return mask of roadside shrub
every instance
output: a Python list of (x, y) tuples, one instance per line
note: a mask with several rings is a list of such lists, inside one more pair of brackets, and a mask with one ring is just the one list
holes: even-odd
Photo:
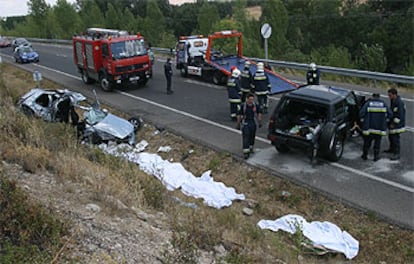
[(58, 219), (52, 216), (49, 211), (40, 206), (29, 201), (28, 197), (18, 188), (14, 182), (7, 180), (1, 170), (0, 175), (0, 263), (43, 263), (50, 262), (53, 256), (62, 246), (62, 237), (68, 234), (68, 227)]

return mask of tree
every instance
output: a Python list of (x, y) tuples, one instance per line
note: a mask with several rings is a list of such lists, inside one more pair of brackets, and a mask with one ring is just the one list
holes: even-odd
[(219, 15), (216, 6), (208, 2), (204, 2), (199, 11), (198, 18), (198, 29), (196, 33), (196, 34), (200, 34), (207, 35), (211, 32), (212, 27), (218, 20), (219, 22)]
[(286, 9), (280, 0), (269, 0), (264, 2), (262, 10), (263, 10), (262, 15), (260, 19), (261, 23), (267, 23), (271, 25), (272, 29), (272, 34), (268, 41), (269, 49), (269, 56), (272, 57), (277, 58), (289, 49), (289, 43), (287, 40), (286, 36), (288, 25), (288, 15)]
[(121, 16), (119, 25), (121, 30), (126, 30), (131, 33), (135, 33), (134, 34), (138, 31), (140, 31), (139, 25), (142, 23), (142, 19), (139, 17), (140, 18), (135, 18), (129, 8), (125, 8), (123, 14), (123, 16)]
[(365, 70), (381, 72), (385, 71), (386, 67), (387, 67), (387, 61), (385, 56), (383, 47), (381, 45), (377, 44), (369, 46), (365, 43), (360, 43), (360, 53), (358, 57), (357, 58), (357, 63), (359, 68)]
[(162, 35), (165, 31), (165, 19), (162, 13), (157, 4), (156, 0), (148, 0), (146, 13), (147, 15), (144, 19), (143, 31), (144, 33), (145, 38), (149, 41), (154, 45), (155, 45), (159, 44), (162, 38)]
[(46, 23), (46, 19), (48, 11), (49, 13), (50, 8), (47, 4), (45, 0), (29, 0), (28, 2), (29, 12), (29, 16), (31, 16), (30, 22), (34, 24), (29, 25), (35, 28), (35, 31), (39, 33), (39, 37), (45, 37), (46, 35), (46, 30), (48, 25)]
[(197, 16), (199, 12), (200, 5), (187, 3), (177, 7), (174, 7), (172, 14), (171, 24), (170, 25), (170, 29), (173, 31), (175, 36), (184, 36), (191, 35), (193, 31), (197, 28)]
[(118, 29), (120, 25), (120, 19), (122, 16), (117, 7), (117, 5), (114, 6), (113, 4), (109, 2), (107, 6), (107, 10), (105, 14), (105, 23), (107, 28), (111, 28)]
[(79, 13), (82, 21), (83, 26), (83, 30), (84, 29), (91, 27), (105, 27), (105, 21), (104, 16), (101, 10), (94, 0), (87, 0), (89, 1), (84, 1), (82, 5)]
[(70, 39), (72, 35), (79, 32), (81, 28), (81, 21), (80, 17), (75, 9), (74, 5), (70, 4), (65, 0), (58, 0), (55, 7), (52, 9), (55, 19), (57, 26), (60, 27), (60, 34), (56, 34), (55, 38), (56, 37), (66, 39)]

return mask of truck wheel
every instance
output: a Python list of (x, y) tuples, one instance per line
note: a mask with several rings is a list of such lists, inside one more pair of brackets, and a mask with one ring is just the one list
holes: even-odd
[(187, 77), (188, 75), (188, 69), (186, 65), (183, 65), (180, 70), (181, 76), (183, 77)]
[(143, 78), (138, 81), (139, 86), (145, 86), (148, 81), (148, 78), (145, 77)]
[(101, 73), (99, 77), (100, 83), (101, 88), (106, 92), (108, 92), (112, 91), (112, 85), (108, 79), (106, 73)]
[(336, 130), (337, 126), (335, 124), (331, 123), (327, 123), (324, 127), (321, 133), (320, 140), (319, 138), (320, 149), (322, 153), (328, 160), (333, 161), (338, 161), (341, 157), (343, 153), (344, 145), (344, 137), (337, 132)]
[(215, 71), (213, 74), (212, 78), (212, 82), (217, 85), (219, 85), (223, 83), (224, 75), (221, 71)]
[(82, 71), (81, 74), (82, 81), (86, 84), (91, 84), (95, 81), (93, 79), (89, 78), (89, 76), (87, 72), (86, 71)]

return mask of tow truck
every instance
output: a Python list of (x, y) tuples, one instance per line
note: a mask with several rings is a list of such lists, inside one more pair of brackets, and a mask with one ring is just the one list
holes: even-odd
[(111, 29), (97, 28), (88, 28), (83, 34), (73, 36), (73, 41), (74, 61), (84, 83), (89, 84), (98, 81), (101, 87), (104, 91), (112, 91), (116, 85), (138, 84), (142, 86), (146, 84), (152, 74), (151, 62), (145, 44), (144, 38), (139, 32), (135, 35), (130, 35), (127, 31)]
[[(235, 30), (226, 30), (224, 31), (215, 32), (206, 37), (200, 35), (182, 36), (177, 43), (176, 48), (176, 68), (180, 70), (181, 76), (186, 77), (190, 75), (198, 76), (207, 81), (218, 85), (225, 84), (228, 78), (231, 74), (231, 68), (235, 65), (238, 69), (242, 70), (246, 61), (250, 61), (251, 65), (250, 69), (253, 75), (257, 71), (256, 62), (247, 58), (242, 55), (242, 33)], [(265, 69), (272, 87), (270, 93), (273, 94), (285, 92), (293, 90), (299, 87), (299, 84), (292, 82), (279, 74), (270, 70)], [(236, 47), (235, 54), (228, 54), (218, 49), (213, 48), (213, 42), (220, 42), (222, 48), (234, 48), (234, 43)], [(235, 41), (231, 41), (232, 37)]]

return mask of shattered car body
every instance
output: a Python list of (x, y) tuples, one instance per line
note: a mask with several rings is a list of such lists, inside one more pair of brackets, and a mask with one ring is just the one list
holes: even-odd
[[(79, 93), (67, 90), (68, 89), (60, 90), (46, 90), (38, 88), (34, 88), (20, 98), (18, 105), (19, 109), (25, 114), (29, 116), (35, 116), (49, 122), (68, 122), (70, 114), (77, 114), (73, 111), (72, 106), (76, 105), (80, 102), (86, 100), (86, 97)], [(75, 116), (72, 116), (72, 122), (77, 121)]]
[[(94, 103), (90, 104), (86, 101), (86, 97), (80, 93), (68, 90), (46, 90), (38, 88), (34, 88), (20, 98), (18, 105), (19, 109), (25, 114), (29, 116), (35, 116), (49, 122), (69, 122), (69, 117), (76, 128), (78, 136), (81, 140), (85, 140), (94, 144), (111, 141), (135, 144), (135, 133), (143, 121), (139, 118), (131, 118), (127, 120), (110, 113), (105, 109), (101, 109), (97, 98)], [(81, 111), (83, 119), (79, 121), (79, 116), (77, 111)]]
[(78, 124), (78, 132), (82, 139), (88, 141), (93, 144), (99, 144), (103, 142), (114, 141), (118, 143), (124, 142), (134, 146), (135, 142), (135, 127), (131, 122), (110, 113), (105, 109), (101, 109), (95, 106), (93, 106), (83, 112), (83, 121)]

